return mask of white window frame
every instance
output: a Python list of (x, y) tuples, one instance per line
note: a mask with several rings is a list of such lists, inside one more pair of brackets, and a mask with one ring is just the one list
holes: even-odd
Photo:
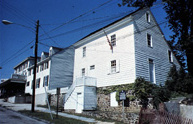
[(116, 34), (112, 34), (114, 35), (111, 35), (111, 43), (112, 47), (116, 46)]
[(173, 63), (173, 58), (172, 53), (169, 49), (168, 52), (168, 58), (170, 63)]
[[(49, 75), (45, 76), (44, 75), (43, 86), (43, 87), (46, 86), (48, 86), (49, 80)], [(47, 85), (45, 85), (45, 84), (46, 84)]]
[(150, 20), (150, 14), (151, 13), (147, 12), (145, 14), (145, 19), (149, 24), (150, 22), (151, 18)]
[(81, 71), (82, 77), (86, 76), (85, 75), (85, 68), (82, 68)]
[[(148, 33), (146, 35), (146, 39), (148, 47), (152, 47), (151, 48), (153, 47), (152, 39), (152, 35)], [(150, 39), (149, 37), (150, 35)], [(149, 45), (149, 43), (150, 43), (150, 44)]]
[(27, 81), (26, 84), (26, 86), (30, 86), (30, 81)]
[(39, 79), (36, 79), (36, 88), (40, 88), (41, 78), (37, 78)]
[(90, 68), (90, 70), (94, 70), (95, 69), (95, 65), (91, 65)]
[(116, 73), (117, 64), (116, 60), (112, 60), (111, 63), (111, 73)]
[[(149, 71), (149, 81), (153, 83), (156, 83), (155, 72), (155, 64), (153, 59), (148, 59)], [(153, 64), (153, 70), (150, 70), (150, 64)], [(152, 82), (151, 80), (151, 76), (153, 80)], [(153, 73), (150, 72), (153, 71)]]
[(86, 47), (83, 47), (83, 57), (86, 57)]

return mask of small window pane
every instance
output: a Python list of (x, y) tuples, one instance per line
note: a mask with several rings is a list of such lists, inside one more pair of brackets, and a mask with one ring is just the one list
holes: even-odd
[(83, 68), (82, 71), (82, 76), (85, 76), (85, 68)]
[(93, 66), (90, 66), (90, 70), (94, 70), (95, 69), (95, 65), (91, 65)]
[(149, 34), (147, 34), (147, 42), (149, 47), (152, 47), (152, 36)]
[(86, 55), (86, 47), (83, 47), (83, 57), (87, 56)]
[(112, 46), (116, 46), (116, 35), (115, 34), (111, 36), (111, 44)]
[(112, 73), (116, 72), (116, 60), (112, 60), (114, 61), (111, 61), (111, 73)]

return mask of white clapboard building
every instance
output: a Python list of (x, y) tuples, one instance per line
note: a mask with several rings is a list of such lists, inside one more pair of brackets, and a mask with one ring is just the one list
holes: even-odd
[(102, 87), (125, 84), (133, 83), (136, 78), (140, 76), (153, 83), (158, 84), (163, 84), (167, 77), (168, 72), (173, 63), (178, 67), (180, 66), (178, 62), (172, 52), (161, 30), (149, 8), (144, 9), (140, 9), (100, 29), (96, 31), (91, 33), (74, 44), (75, 49), (74, 60), (74, 66), (73, 83), (65, 97), (64, 109), (70, 109), (74, 110), (78, 113), (80, 113), (84, 110), (92, 110), (96, 109), (97, 104), (96, 97), (96, 87)]
[[(49, 52), (43, 52), (41, 53), (41, 57), (38, 57), (36, 77), (36, 86), (35, 94), (36, 94), (35, 98), (35, 103), (45, 105), (46, 103), (46, 93), (55, 94), (56, 94), (56, 89), (59, 88), (61, 89), (61, 93), (65, 93), (68, 88), (72, 85), (73, 79), (74, 56), (74, 48), (70, 46), (71, 47), (64, 48), (50, 47)], [(34, 57), (29, 57), (23, 61), (16, 66), (14, 68), (14, 73), (20, 75), (25, 75), (26, 78), (26, 82), (25, 93), (28, 93), (32, 95), (33, 79), (34, 73), (33, 75), (34, 63)]]

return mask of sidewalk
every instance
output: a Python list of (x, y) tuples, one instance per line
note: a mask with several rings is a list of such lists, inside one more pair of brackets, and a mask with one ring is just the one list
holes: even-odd
[[(0, 99), (0, 105), (12, 110), (16, 111), (25, 110), (31, 110), (31, 104), (15, 104), (7, 102), (4, 102), (3, 99)], [(113, 124), (115, 123), (109, 122), (101, 122), (96, 120), (92, 118), (83, 117), (69, 114), (60, 112), (58, 112), (58, 115), (61, 116), (68, 117), (66, 118), (71, 118), (83, 121), (90, 123), (103, 124)], [(48, 108), (38, 107), (36, 105), (35, 110), (40, 110), (38, 111), (49, 113), (49, 110), (47, 109)], [(54, 114), (57, 112), (53, 111), (51, 112)]]

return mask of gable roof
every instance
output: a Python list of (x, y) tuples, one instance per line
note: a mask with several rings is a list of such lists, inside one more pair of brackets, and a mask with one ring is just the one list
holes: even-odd
[(134, 14), (143, 9), (144, 8), (140, 8), (138, 9), (133, 12), (132, 12), (125, 16), (107, 25), (89, 34), (79, 40), (75, 43), (73, 44), (75, 44), (81, 41), (94, 34), (104, 29), (105, 28), (106, 28), (124, 19)]

